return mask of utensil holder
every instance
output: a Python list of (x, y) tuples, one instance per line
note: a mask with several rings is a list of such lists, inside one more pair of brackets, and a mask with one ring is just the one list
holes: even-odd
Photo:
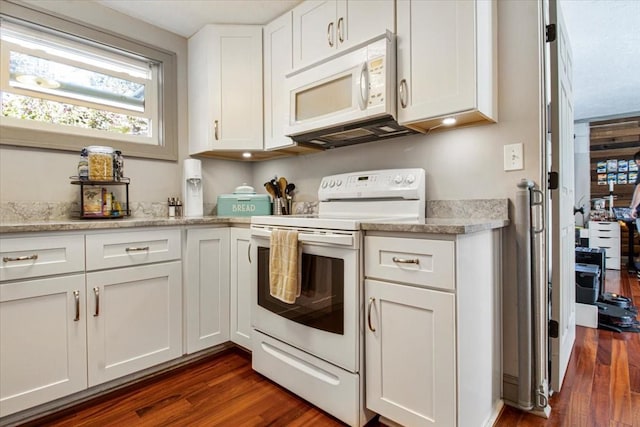
[(292, 199), (288, 198), (288, 199), (283, 198), (274, 198), (273, 205), (273, 215), (287, 215), (291, 214), (292, 204)]

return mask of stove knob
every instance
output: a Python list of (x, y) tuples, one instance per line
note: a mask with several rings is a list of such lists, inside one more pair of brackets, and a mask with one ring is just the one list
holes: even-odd
[(408, 184), (411, 184), (415, 182), (415, 176), (411, 174), (410, 174), (405, 178), (405, 182)]
[(333, 188), (335, 185), (335, 181), (333, 180), (332, 179), (329, 183), (329, 187)]
[(322, 181), (321, 187), (323, 188), (323, 189), (327, 187), (328, 184), (327, 181)]
[(402, 176), (400, 175), (396, 175), (394, 179), (394, 183), (397, 184), (401, 184), (403, 180)]
[(342, 184), (342, 181), (338, 179), (336, 183), (336, 184), (339, 188)]

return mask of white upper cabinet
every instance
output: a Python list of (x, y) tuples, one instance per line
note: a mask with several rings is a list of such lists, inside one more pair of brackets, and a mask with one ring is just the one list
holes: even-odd
[(207, 25), (189, 39), (188, 81), (189, 85), (189, 154), (193, 155), (212, 151), (263, 150), (263, 117), (262, 54), (262, 27), (245, 25)]
[(497, 118), (497, 22), (495, 2), (486, 0), (443, 1), (397, 0), (397, 47), (398, 117), (400, 124), (426, 131), (441, 124), (444, 118), (455, 117), (458, 125), (473, 124), (479, 122), (495, 122)]
[(288, 120), (289, 112), (288, 108), (289, 104), (288, 94), (285, 83), (285, 76), (292, 68), (292, 12), (290, 11), (265, 26), (263, 31), (264, 39), (264, 149), (271, 150), (295, 145), (294, 141), (284, 135), (284, 127)]
[(383, 33), (387, 30), (394, 31), (394, 0), (308, 0), (293, 9), (293, 66), (295, 70), (319, 61), (334, 54), (339, 50), (358, 44)]

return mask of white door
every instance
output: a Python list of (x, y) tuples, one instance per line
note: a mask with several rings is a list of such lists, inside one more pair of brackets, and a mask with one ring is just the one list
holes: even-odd
[(87, 329), (89, 386), (93, 386), (155, 365), (182, 356), (182, 310), (181, 261), (172, 262), (93, 272), (87, 274)]
[(252, 261), (250, 257), (250, 229), (236, 228), (231, 228), (231, 247), (230, 296), (230, 337), (231, 341), (248, 349), (251, 350), (251, 292), (253, 291), (251, 285), (251, 269)]
[(476, 105), (475, 54), (476, 45), (475, 26), (476, 1), (439, 1), (397, 0), (397, 81), (399, 86), (398, 117), (401, 124), (471, 109)]
[(366, 396), (366, 407), (398, 423), (408, 426), (456, 426), (456, 365), (455, 296), (451, 293), (371, 280), (365, 280), (365, 294)]
[(305, 1), (293, 9), (293, 63), (294, 69), (303, 67), (331, 55), (336, 52), (336, 32), (337, 28), (336, 15), (336, 0), (328, 0), (324, 1), (316, 0)]
[(547, 81), (550, 85), (551, 115), (551, 138), (550, 142), (551, 160), (548, 169), (558, 174), (558, 190), (551, 190), (550, 217), (550, 257), (549, 272), (551, 283), (551, 318), (558, 323), (558, 338), (551, 338), (551, 387), (556, 391), (560, 391), (575, 339), (576, 316), (575, 309), (575, 260), (574, 237), (575, 218), (573, 213), (574, 197), (574, 141), (573, 130), (572, 57), (570, 45), (558, 0), (549, 0), (549, 15), (550, 23), (556, 26), (557, 39), (548, 44), (550, 71)]
[(187, 230), (187, 249), (184, 285), (186, 301), (186, 323), (187, 343), (186, 352), (190, 354), (228, 341), (229, 337), (229, 230), (226, 226), (219, 228), (195, 228)]
[(0, 417), (85, 389), (87, 385), (86, 358), (86, 316), (84, 306), (84, 273), (0, 285)]
[(338, 21), (337, 36), (339, 49), (345, 49), (352, 46), (366, 41), (382, 34), (387, 30), (395, 34), (395, 2), (392, 0), (347, 0), (338, 3)]
[(286, 86), (285, 76), (292, 68), (292, 12), (288, 12), (265, 26), (263, 31), (264, 47), (263, 57), (264, 67), (264, 149), (271, 150), (295, 145), (292, 139), (284, 135), (284, 128), (288, 121), (289, 113), (289, 96)]

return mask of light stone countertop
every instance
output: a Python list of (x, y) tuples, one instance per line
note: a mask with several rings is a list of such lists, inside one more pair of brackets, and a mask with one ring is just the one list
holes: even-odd
[[(60, 215), (71, 210), (68, 205), (52, 206), (48, 204), (16, 203), (10, 202), (0, 206), (0, 234), (34, 232), (77, 231), (150, 227), (202, 226), (211, 225), (232, 226), (237, 225), (248, 227), (251, 222), (251, 217), (231, 217), (205, 216), (201, 218), (169, 218), (162, 216), (164, 205), (160, 203), (157, 207), (144, 205), (137, 211), (135, 216), (116, 219), (69, 219)], [(370, 231), (403, 232), (435, 234), (466, 234), (509, 226), (509, 199), (479, 199), (477, 200), (436, 200), (427, 202), (427, 219), (419, 223), (393, 222), (361, 222), (361, 230)], [(317, 202), (303, 202), (294, 204), (296, 214), (312, 214), (317, 212)]]
[(34, 232), (69, 231), (80, 231), (104, 229), (121, 229), (141, 227), (160, 227), (183, 226), (208, 225), (235, 225), (240, 224), (249, 225), (251, 217), (228, 217), (206, 216), (199, 218), (131, 218), (94, 220), (88, 219), (79, 219), (21, 222), (17, 222), (13, 223), (5, 222), (0, 223), (0, 234), (11, 233)]
[[(13, 223), (0, 223), (0, 234), (32, 232), (75, 231), (80, 231), (106, 229), (123, 229), (141, 227), (163, 227), (209, 225), (250, 225), (251, 217), (226, 217), (208, 216), (200, 218), (187, 218), (173, 219), (165, 218), (131, 219), (127, 218), (110, 220), (89, 220), (83, 219)], [(423, 222), (418, 223), (388, 222), (361, 222), (361, 229), (367, 231), (410, 232), (415, 233), (444, 234), (465, 234), (504, 227), (509, 224), (509, 220), (499, 219), (428, 218)]]

